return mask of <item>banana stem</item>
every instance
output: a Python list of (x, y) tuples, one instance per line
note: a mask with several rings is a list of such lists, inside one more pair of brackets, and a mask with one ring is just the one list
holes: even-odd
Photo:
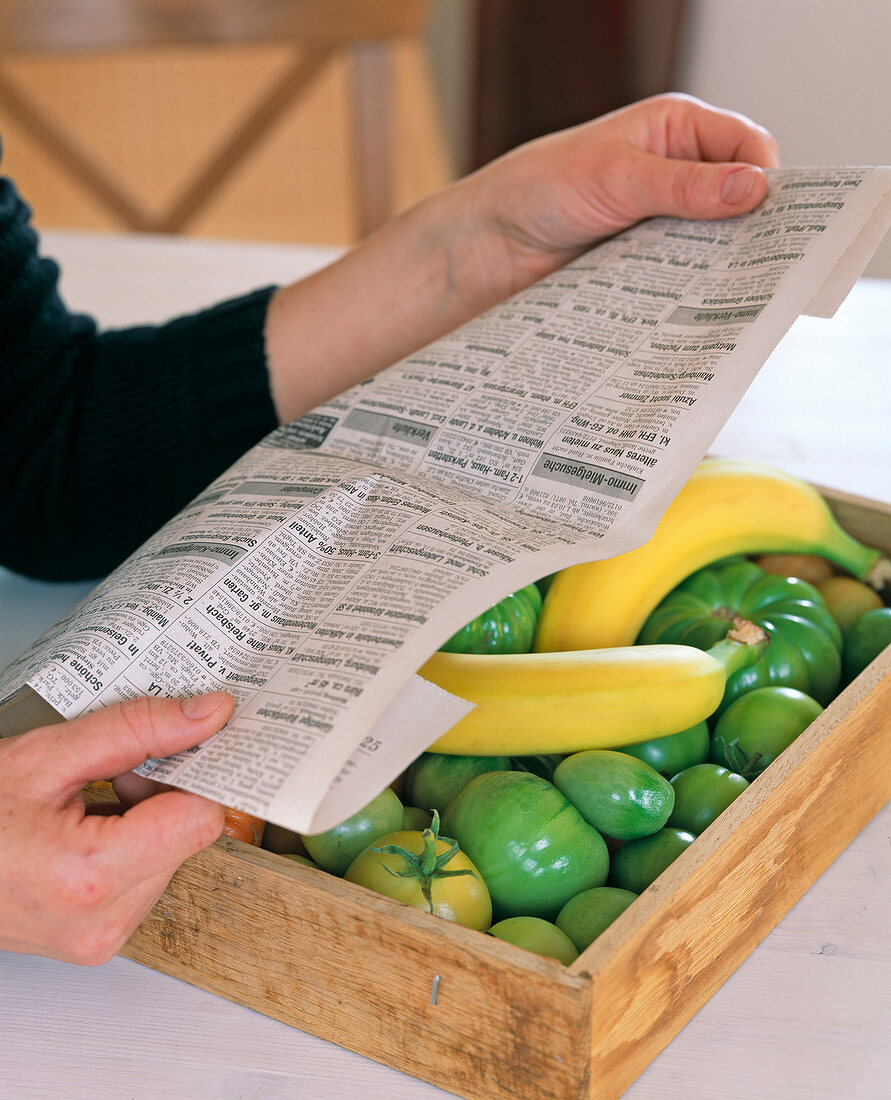
[(886, 602), (891, 594), (891, 559), (882, 556), (875, 560), (872, 565), (863, 577), (864, 582), (871, 586), (876, 592), (884, 598)]
[(769, 636), (765, 630), (750, 621), (737, 617), (726, 636), (706, 651), (723, 666), (726, 680), (734, 673), (755, 663), (765, 651), (769, 643)]

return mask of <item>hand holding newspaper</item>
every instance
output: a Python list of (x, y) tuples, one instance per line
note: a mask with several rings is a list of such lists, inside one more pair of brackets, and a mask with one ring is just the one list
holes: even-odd
[(715, 223), (654, 218), (620, 234), (469, 324), (264, 439), (204, 491), (5, 672), (0, 681), (0, 733), (21, 732), (37, 696), (63, 719), (143, 694), (174, 696), (225, 688), (236, 697), (236, 714), (223, 731), (195, 750), (145, 765), (143, 773), (303, 833), (327, 829), (365, 804), (471, 708), (414, 673), (455, 630), (508, 593), (561, 567), (623, 553), (645, 542), (785, 332), (803, 311), (830, 317), (863, 269), (891, 219), (891, 169), (776, 170), (767, 201), (750, 215)]

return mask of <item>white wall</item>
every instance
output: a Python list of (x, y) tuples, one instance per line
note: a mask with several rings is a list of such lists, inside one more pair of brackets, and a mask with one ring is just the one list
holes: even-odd
[[(784, 165), (847, 164), (891, 164), (891, 0), (690, 0), (685, 46), (679, 71), (678, 88), (715, 104), (741, 111), (768, 128), (777, 137)], [(891, 233), (871, 261), (866, 275), (891, 278)]]

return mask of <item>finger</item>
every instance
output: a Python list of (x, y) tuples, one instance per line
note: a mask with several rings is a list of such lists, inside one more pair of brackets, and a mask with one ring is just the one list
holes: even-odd
[(111, 875), (125, 891), (154, 876), (172, 873), (185, 859), (213, 843), (221, 835), (226, 813), (221, 805), (197, 795), (172, 789), (142, 801), (118, 817), (101, 821), (100, 845), (105, 873)]
[(713, 106), (691, 96), (672, 94), (643, 101), (635, 106), (639, 119), (649, 133), (640, 135), (639, 146), (657, 155), (669, 158), (723, 162), (743, 162), (766, 168), (779, 167), (779, 151), (775, 139), (766, 129), (740, 113)]
[(691, 219), (712, 219), (735, 216), (753, 209), (766, 197), (768, 186), (766, 176), (761, 168), (746, 164), (678, 160), (641, 153), (623, 185), (623, 202), (638, 211), (638, 216), (666, 215)]
[(56, 725), (46, 727), (22, 736), (33, 740), (29, 747), (32, 758), (39, 757), (42, 766), (34, 769), (33, 787), (67, 800), (98, 776), (118, 775), (137, 767), (150, 758), (167, 756), (194, 746), (222, 728), (232, 713), (234, 701), (227, 692), (215, 692), (187, 699), (138, 698)]

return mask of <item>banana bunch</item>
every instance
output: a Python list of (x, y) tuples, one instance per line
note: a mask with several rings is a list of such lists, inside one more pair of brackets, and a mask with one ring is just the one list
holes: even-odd
[(891, 561), (851, 537), (840, 527), (820, 494), (805, 482), (770, 467), (744, 460), (716, 459), (702, 462), (665, 513), (651, 539), (640, 548), (612, 558), (570, 567), (558, 573), (549, 588), (538, 623), (534, 647), (539, 652), (631, 646), (647, 616), (665, 595), (687, 576), (718, 559), (735, 554), (782, 552), (807, 553), (824, 557), (879, 589), (891, 579)]
[(767, 645), (767, 636), (760, 628), (739, 619), (727, 636), (706, 652), (688, 646), (659, 644), (566, 652), (488, 655), (436, 652), (419, 671), (420, 675), (477, 706), (429, 748), (432, 752), (473, 755), (531, 755), (541, 753), (569, 753), (592, 748), (613, 748), (685, 730), (711, 715), (723, 697), (726, 680), (732, 673), (754, 663)]

